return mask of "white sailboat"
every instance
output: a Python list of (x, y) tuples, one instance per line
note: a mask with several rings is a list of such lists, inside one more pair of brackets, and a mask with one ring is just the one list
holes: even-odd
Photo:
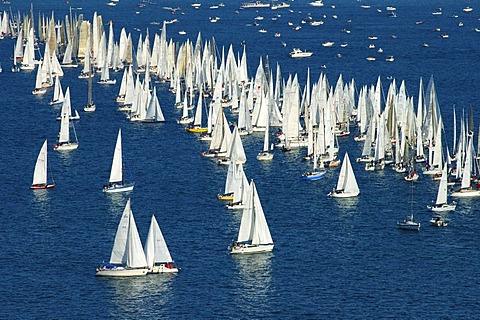
[(116, 84), (116, 79), (110, 79), (109, 69), (108, 67), (107, 60), (105, 60), (101, 73), (101, 76), (99, 81), (97, 82), (100, 84), (111, 85)]
[(144, 249), (145, 254), (148, 268), (148, 274), (169, 273), (175, 273), (179, 271), (179, 270), (175, 265), (157, 221), (154, 215), (152, 215), (151, 222)]
[(274, 154), (269, 152), (270, 145), (269, 140), (269, 121), (267, 121), (267, 125), (265, 131), (264, 142), (263, 147), (263, 151), (258, 154), (257, 156), (257, 160), (262, 161), (267, 161), (272, 160), (274, 155), (272, 155)]
[(47, 154), (47, 140), (45, 140), (39, 153), (37, 158), (33, 176), (33, 180), (30, 189), (36, 190), (39, 189), (47, 189), (54, 188), (55, 185), (53, 181), (49, 185), (48, 180), (48, 168), (47, 163), (48, 159)]
[(96, 270), (96, 276), (126, 277), (129, 276), (142, 276), (146, 275), (148, 270), (146, 258), (142, 246), (139, 234), (136, 225), (131, 207), (130, 199), (129, 199), (124, 210), (118, 226), (110, 258), (109, 263), (103, 262)]
[(164, 122), (165, 120), (156, 92), (156, 87), (154, 87), (152, 96), (151, 96), (146, 113), (145, 118), (139, 121), (143, 122), (148, 123), (153, 123)]
[(93, 86), (92, 81), (93, 81), (92, 77), (89, 77), (88, 80), (88, 100), (87, 104), (83, 108), (85, 112), (95, 112), (96, 110), (96, 106), (94, 102), (93, 101)]
[(250, 185), (249, 192), (246, 203), (244, 205), (242, 217), (237, 240), (232, 243), (230, 254), (249, 254), (263, 252), (268, 252), (273, 250), (274, 244), (269, 229), (264, 213), (255, 185), (254, 181), (252, 180)]
[(57, 105), (63, 103), (64, 99), (64, 94), (61, 85), (60, 79), (58, 75), (57, 75), (55, 79), (54, 89), (53, 96), (52, 100), (49, 103), (49, 105)]
[(69, 90), (68, 87), (66, 92), (64, 104), (62, 105), (60, 130), (57, 144), (54, 144), (54, 150), (61, 151), (67, 151), (74, 150), (78, 148), (78, 140), (76, 135), (75, 128), (72, 121), (72, 126), (74, 133), (75, 137), (75, 141), (70, 141), (70, 124), (69, 115), (67, 109), (67, 97), (69, 102)]
[(331, 193), (327, 194), (332, 197), (341, 198), (353, 197), (357, 196), (360, 192), (349, 158), (348, 153), (345, 153), (342, 165), (336, 187)]
[(447, 178), (447, 164), (445, 164), (443, 169), (436, 200), (435, 204), (427, 207), (432, 211), (437, 212), (442, 212), (451, 211), (455, 210), (456, 206), (456, 202), (448, 203), (447, 200), (448, 189)]
[(472, 188), (471, 181), (471, 177), (473, 154), (473, 136), (470, 136), (468, 140), (468, 145), (467, 147), (466, 156), (462, 172), (462, 178), (461, 185), (460, 189), (455, 191), (451, 193), (451, 196), (456, 197), (480, 197), (480, 190)]
[(121, 129), (119, 129), (112, 163), (110, 176), (109, 183), (103, 186), (103, 191), (107, 193), (114, 193), (130, 191), (134, 190), (134, 183), (126, 183), (123, 176), (124, 170), (123, 165), (122, 142), (121, 133)]
[(74, 110), (74, 113), (72, 113), (70, 93), (69, 87), (67, 87), (64, 97), (61, 112), (56, 118), (56, 120), (61, 121), (62, 117), (62, 115), (64, 112), (68, 115), (68, 119), (71, 120), (76, 120), (80, 119), (80, 116), (77, 110)]

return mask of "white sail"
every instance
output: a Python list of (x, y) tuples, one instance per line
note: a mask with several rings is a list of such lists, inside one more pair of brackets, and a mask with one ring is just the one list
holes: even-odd
[(62, 105), (61, 116), (61, 122), (59, 135), (58, 142), (61, 143), (68, 143), (70, 139), (69, 125), (70, 119), (69, 121), (70, 95), (69, 87), (67, 87), (67, 91), (66, 89), (64, 104)]
[(165, 121), (165, 120), (156, 92), (156, 87), (154, 87), (152, 95), (146, 112), (145, 121), (150, 122), (161, 122)]
[(447, 202), (448, 185), (447, 182), (447, 164), (445, 164), (443, 169), (438, 191), (436, 201), (436, 205), (446, 204)]
[(43, 185), (47, 183), (47, 140), (45, 140), (39, 153), (36, 161), (33, 178), (32, 185)]
[(238, 242), (242, 242), (251, 241), (252, 245), (273, 244), (273, 241), (268, 226), (263, 210), (255, 185), (254, 181), (252, 180), (250, 185), (248, 198), (243, 210), (242, 218), (238, 236)]
[(110, 183), (121, 182), (123, 181), (123, 167), (122, 150), (122, 146), (121, 129), (119, 129), (117, 137), (112, 164), (111, 169), (109, 181)]
[(110, 263), (115, 264), (120, 264), (124, 265), (128, 268), (139, 268), (147, 266), (145, 255), (143, 250), (131, 207), (130, 199), (129, 199), (123, 212), (120, 222), (118, 226), (110, 259)]
[(155, 263), (162, 262), (173, 262), (173, 261), (162, 233), (157, 221), (154, 215), (152, 215), (151, 223), (150, 225), (144, 250), (146, 256), (147, 264), (149, 268), (153, 267)]
[(335, 193), (342, 192), (344, 197), (348, 196), (354, 196), (358, 195), (360, 191), (349, 159), (348, 153), (345, 154), (337, 183)]

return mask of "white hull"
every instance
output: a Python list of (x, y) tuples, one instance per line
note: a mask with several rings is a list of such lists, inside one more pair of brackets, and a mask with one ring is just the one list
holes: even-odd
[(266, 244), (264, 245), (245, 245), (233, 246), (231, 249), (230, 254), (251, 254), (265, 252), (269, 252), (273, 250), (274, 246), (274, 244)]
[(92, 105), (88, 105), (83, 108), (84, 112), (95, 112), (96, 110), (96, 105), (94, 104)]
[(131, 269), (127, 268), (123, 268), (119, 267), (121, 268), (111, 269), (97, 269), (96, 276), (117, 277), (125, 277), (140, 276), (144, 276), (147, 274), (148, 270), (147, 268)]
[(54, 146), (54, 150), (59, 151), (65, 151), (76, 150), (78, 147), (78, 143), (67, 143), (60, 145), (56, 145)]
[(257, 155), (257, 160), (262, 161), (268, 161), (273, 159), (273, 154), (271, 153), (266, 152), (262, 152)]
[(117, 193), (124, 192), (133, 191), (134, 187), (133, 183), (128, 185), (118, 185), (110, 187), (104, 187), (103, 190), (104, 192), (109, 193)]
[(349, 192), (337, 191), (333, 191), (328, 194), (328, 195), (335, 198), (347, 198), (354, 197), (358, 196), (360, 192), (348, 193)]
[(111, 79), (109, 80), (101, 80), (96, 83), (101, 84), (108, 85), (112, 85), (116, 84), (116, 79), (111, 80)]
[(148, 274), (152, 274), (169, 273), (178, 273), (179, 271), (179, 269), (175, 267), (168, 267), (163, 264), (159, 266), (155, 266), (148, 270)]
[(456, 208), (456, 203), (454, 202), (450, 204), (446, 204), (427, 206), (431, 211), (436, 212), (443, 212), (454, 211)]
[(480, 190), (466, 189), (461, 189), (463, 190), (456, 191), (451, 193), (451, 196), (454, 197), (480, 197)]

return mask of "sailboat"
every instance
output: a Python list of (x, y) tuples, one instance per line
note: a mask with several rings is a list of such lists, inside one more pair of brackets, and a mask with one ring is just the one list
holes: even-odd
[(249, 191), (243, 210), (241, 222), (237, 239), (238, 240), (232, 243), (230, 254), (249, 254), (263, 252), (269, 252), (273, 250), (274, 244), (269, 229), (264, 213), (258, 194), (254, 181), (251, 180)]
[(119, 129), (111, 168), (109, 183), (103, 186), (103, 191), (107, 193), (114, 193), (130, 191), (134, 190), (134, 183), (125, 183), (123, 175), (124, 172), (123, 163), (122, 146), (121, 129)]
[(150, 99), (146, 113), (145, 118), (139, 121), (146, 123), (153, 123), (164, 122), (165, 120), (156, 92), (156, 86), (155, 88), (154, 86), (152, 95)]
[(116, 79), (110, 79), (109, 69), (108, 66), (106, 58), (101, 72), (101, 76), (99, 81), (97, 82), (100, 84), (111, 85), (116, 84)]
[(318, 168), (318, 133), (317, 131), (316, 140), (314, 143), (314, 148), (313, 152), (314, 154), (313, 165), (313, 169), (312, 171), (308, 171), (302, 174), (302, 179), (305, 180), (309, 180), (311, 181), (318, 180), (324, 177), (326, 173), (323, 160), (320, 160), (320, 168)]
[(151, 222), (144, 249), (145, 254), (148, 268), (148, 274), (169, 273), (175, 273), (179, 271), (179, 270), (175, 265), (157, 221), (154, 215), (152, 215)]
[(57, 105), (63, 103), (64, 99), (64, 96), (59, 76), (57, 75), (55, 79), (54, 89), (53, 96), (52, 100), (49, 103), (49, 105)]
[(332, 197), (342, 198), (353, 197), (357, 196), (360, 192), (349, 158), (348, 153), (345, 153), (342, 165), (336, 187), (331, 193), (327, 194)]
[(80, 119), (80, 116), (77, 110), (74, 110), (74, 113), (72, 113), (70, 93), (69, 87), (67, 87), (64, 97), (61, 112), (56, 118), (57, 121), (61, 121), (62, 117), (62, 115), (64, 112), (68, 115), (68, 119), (71, 120), (76, 120)]
[(94, 102), (93, 103), (92, 85), (92, 81), (93, 81), (92, 77), (89, 77), (88, 80), (88, 101), (87, 105), (84, 106), (84, 111), (87, 112), (93, 112), (96, 110), (96, 106)]
[(480, 196), (480, 190), (472, 188), (471, 181), (471, 176), (473, 156), (473, 135), (468, 138), (468, 144), (465, 159), (462, 172), (462, 176), (461, 185), (460, 189), (455, 191), (451, 193), (451, 196), (458, 197), (476, 197)]
[(54, 185), (53, 179), (51, 185), (47, 181), (48, 172), (47, 159), (48, 161), (47, 154), (47, 140), (45, 140), (39, 153), (37, 158), (33, 176), (33, 180), (30, 189), (36, 190), (39, 189), (49, 189), (54, 188), (55, 184)]
[(202, 127), (202, 118), (203, 112), (202, 114), (203, 102), (203, 93), (202, 95), (203, 90), (201, 90), (198, 98), (196, 110), (193, 125), (188, 126), (184, 129), (189, 132), (194, 133), (203, 133), (207, 132), (208, 128), (206, 127)]
[(75, 142), (70, 141), (70, 122), (69, 115), (67, 109), (67, 100), (69, 104), (69, 90), (68, 87), (66, 92), (64, 104), (62, 105), (60, 130), (57, 144), (54, 144), (54, 150), (61, 151), (67, 151), (74, 150), (78, 148), (78, 140), (76, 134), (75, 128), (72, 121), (72, 127), (74, 132), (75, 138)]
[(267, 125), (265, 131), (264, 142), (263, 147), (263, 151), (258, 154), (257, 156), (257, 160), (262, 161), (267, 161), (272, 160), (274, 155), (272, 155), (274, 154), (269, 152), (269, 121), (267, 121)]
[(146, 257), (144, 252), (131, 208), (130, 198), (127, 202), (118, 226), (109, 262), (103, 262), (96, 270), (96, 276), (126, 277), (129, 276), (142, 276), (146, 275), (148, 270)]
[(416, 222), (414, 221), (413, 208), (413, 183), (412, 181), (411, 196), (411, 213), (402, 221), (397, 221), (397, 227), (400, 229), (404, 230), (408, 230), (419, 231), (421, 226), (420, 222)]
[(447, 164), (445, 164), (443, 169), (436, 200), (435, 204), (430, 206), (426, 206), (432, 211), (437, 212), (442, 212), (451, 211), (455, 210), (456, 206), (456, 202), (448, 203), (447, 202), (448, 185), (447, 184)]

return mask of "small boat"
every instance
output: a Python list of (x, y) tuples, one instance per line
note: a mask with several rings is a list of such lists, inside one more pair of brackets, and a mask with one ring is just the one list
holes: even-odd
[(54, 188), (55, 185), (52, 178), (52, 183), (48, 184), (48, 168), (47, 163), (48, 159), (47, 154), (47, 140), (45, 140), (39, 153), (36, 162), (34, 171), (32, 184), (30, 189), (34, 190), (43, 189), (49, 189)]
[(266, 8), (270, 7), (270, 3), (264, 3), (260, 1), (256, 1), (254, 2), (246, 3), (242, 3), (241, 8), (245, 9), (248, 8)]
[(237, 241), (234, 241), (230, 247), (230, 254), (250, 254), (273, 251), (274, 245), (258, 194), (254, 181), (252, 180), (250, 184), (249, 192), (244, 205)]
[(324, 6), (324, 4), (322, 0), (316, 0), (309, 3), (310, 6), (320, 7)]
[(394, 57), (392, 56), (388, 56), (386, 59), (387, 62), (393, 62), (394, 61)]
[(181, 30), (177, 33), (180, 35), (186, 35), (186, 31), (182, 30)]
[(414, 170), (412, 170), (403, 178), (407, 181), (417, 181), (419, 177), (418, 173)]
[(293, 48), (292, 52), (289, 53), (289, 56), (293, 58), (299, 58), (310, 57), (314, 54), (311, 52), (307, 51), (303, 51), (297, 48)]
[(131, 203), (129, 198), (124, 210), (118, 226), (109, 262), (103, 262), (100, 266), (96, 268), (96, 276), (122, 277), (139, 276), (145, 276), (149, 270), (144, 252), (131, 208)]
[(462, 11), (467, 12), (472, 12), (473, 10), (473, 8), (468, 6), (462, 9), (464, 10)]
[(274, 154), (269, 152), (269, 144), (270, 146), (269, 139), (269, 123), (267, 120), (267, 125), (265, 130), (264, 141), (263, 150), (257, 156), (257, 160), (262, 161), (268, 161), (272, 160), (274, 155), (272, 155)]
[(273, 10), (285, 8), (289, 8), (290, 6), (291, 5), (285, 2), (282, 2), (277, 4), (272, 4), (271, 9)]
[(366, 58), (366, 60), (370, 61), (374, 61), (377, 59), (374, 57), (370, 56)]
[(397, 227), (400, 229), (404, 230), (408, 230), (419, 231), (420, 229), (420, 222), (415, 222), (413, 216), (413, 214), (411, 214), (408, 216), (402, 221), (397, 222)]
[(445, 219), (441, 216), (440, 215), (436, 215), (429, 221), (431, 225), (438, 227), (444, 227), (448, 226), (449, 221)]
[(126, 183), (124, 179), (124, 168), (123, 161), (122, 142), (121, 129), (119, 129), (112, 162), (109, 183), (103, 186), (103, 192), (110, 193), (114, 193), (132, 191), (134, 188), (134, 183)]
[(165, 240), (159, 226), (157, 221), (154, 215), (152, 215), (150, 226), (148, 233), (147, 238), (144, 249), (145, 254), (148, 268), (148, 274), (172, 273), (176, 273), (180, 270), (176, 266), (171, 256)]
[(449, 37), (450, 36), (446, 33), (443, 33), (439, 36), (444, 39)]
[(327, 47), (332, 47), (334, 44), (334, 42), (330, 41), (326, 41), (322, 43), (322, 46)]

